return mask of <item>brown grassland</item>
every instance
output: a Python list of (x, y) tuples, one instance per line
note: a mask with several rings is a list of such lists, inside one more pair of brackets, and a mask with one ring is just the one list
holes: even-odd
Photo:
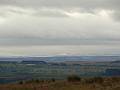
[(33, 80), (23, 81), (16, 83), (8, 84), (0, 85), (0, 90), (120, 90), (120, 77), (102, 77), (86, 78), (73, 78), (69, 77), (69, 78), (66, 79), (68, 80), (57, 80), (53, 79), (49, 80)]

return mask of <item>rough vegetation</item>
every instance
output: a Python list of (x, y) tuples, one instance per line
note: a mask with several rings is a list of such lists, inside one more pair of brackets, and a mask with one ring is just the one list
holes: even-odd
[(24, 81), (23, 81), (16, 83), (10, 84), (0, 85), (0, 90), (120, 90), (120, 77), (102, 77), (86, 78), (81, 78), (77, 76), (73, 75), (74, 76), (68, 76), (67, 80), (56, 80), (53, 78), (50, 80), (41, 80), (35, 79)]
[(75, 75), (71, 75), (67, 77), (67, 80), (71, 82), (74, 82), (82, 80), (81, 79), (79, 76)]

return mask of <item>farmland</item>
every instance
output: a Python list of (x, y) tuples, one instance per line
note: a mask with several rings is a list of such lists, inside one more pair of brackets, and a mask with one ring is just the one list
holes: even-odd
[[(104, 61), (100, 62), (91, 61), (93, 62), (87, 62), (79, 61), (79, 64), (78, 61), (71, 62), (73, 63), (63, 62), (62, 63), (60, 62), (55, 63), (51, 62), (39, 61), (40, 62), (35, 61), (31, 62), (33, 61), (28, 62), (30, 61), (15, 62), (17, 61), (11, 62), (11, 61), (9, 62), (1, 62), (0, 65), (0, 83), (18, 82), (19, 81), (24, 80), (35, 79), (48, 80), (52, 78), (54, 78), (58, 80), (64, 80), (67, 76), (72, 75), (77, 75), (81, 77), (88, 77), (105, 76), (116, 76), (120, 75), (120, 63), (116, 61), (114, 62), (111, 61), (107, 62)], [(77, 63), (77, 64), (74, 63), (78, 62)]]

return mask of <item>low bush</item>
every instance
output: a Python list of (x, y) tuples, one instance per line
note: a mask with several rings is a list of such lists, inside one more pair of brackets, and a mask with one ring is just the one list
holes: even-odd
[(20, 86), (21, 85), (25, 83), (22, 81), (19, 82)]
[(55, 78), (52, 78), (51, 81), (54, 82), (56, 81)]
[(69, 81), (73, 81), (71, 82), (76, 81), (80, 81), (81, 79), (79, 76), (75, 75), (71, 75), (67, 77), (68, 82)]
[(93, 77), (95, 78), (86, 79), (86, 81), (84, 82), (92, 84), (93, 83), (97, 83), (102, 84), (104, 81), (105, 80), (101, 77)]

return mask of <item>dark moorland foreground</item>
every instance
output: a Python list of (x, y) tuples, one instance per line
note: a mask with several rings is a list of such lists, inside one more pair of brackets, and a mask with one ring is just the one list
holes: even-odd
[(96, 77), (87, 79), (83, 78), (81, 79), (77, 77), (78, 78), (73, 77), (75, 78), (70, 79), (72, 78), (68, 78), (67, 80), (57, 80), (53, 79), (49, 80), (33, 80), (23, 81), (16, 83), (10, 84), (0, 85), (0, 90), (120, 90), (120, 77)]

